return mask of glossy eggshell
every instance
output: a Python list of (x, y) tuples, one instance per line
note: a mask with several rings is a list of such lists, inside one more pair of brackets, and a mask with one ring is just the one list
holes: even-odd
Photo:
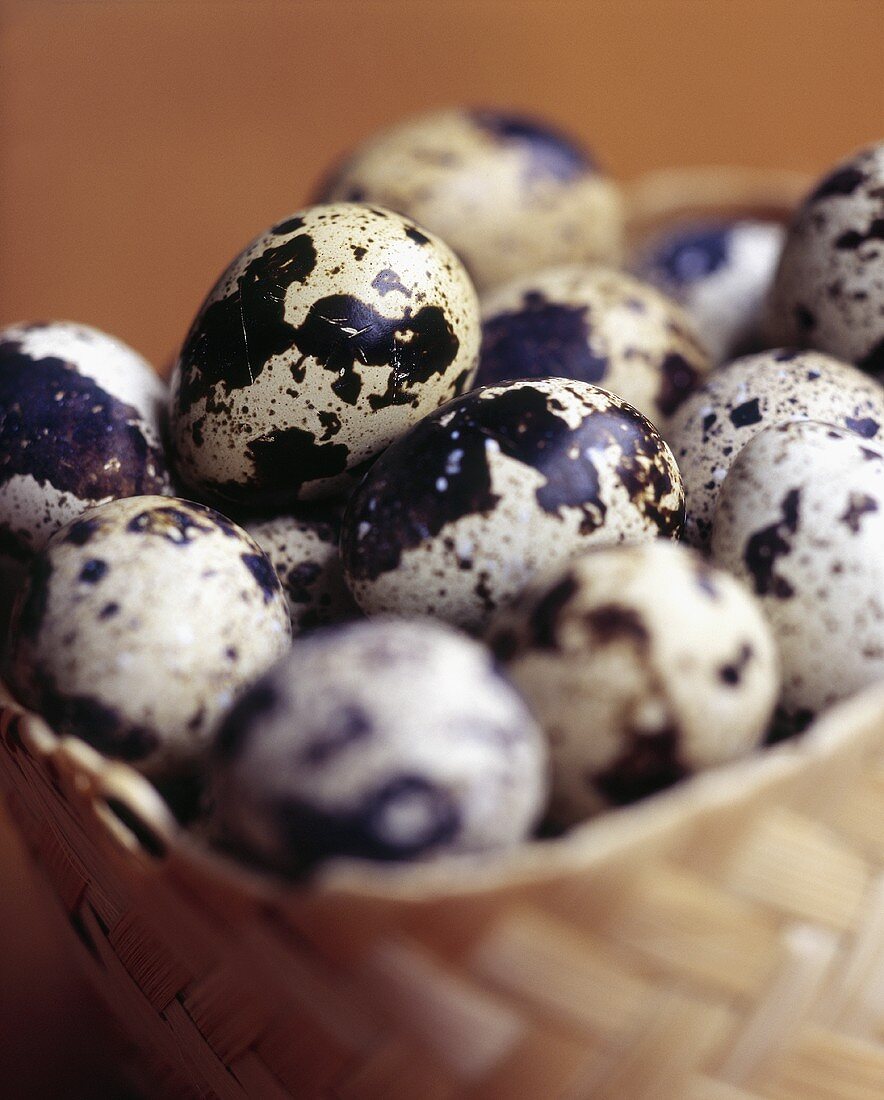
[(664, 425), (711, 367), (710, 359), (685, 312), (657, 290), (625, 274), (603, 267), (570, 267), (549, 270), (521, 278), (495, 290), (482, 299), (483, 339), (476, 385), (489, 385), (520, 378), (560, 376), (600, 385), (634, 406), (657, 425)]
[(686, 499), (685, 541), (702, 549), (708, 546), (715, 504), (721, 484), (740, 449), (767, 426), (788, 421), (819, 419), (849, 429), (864, 439), (880, 439), (884, 425), (884, 388), (861, 371), (821, 353), (775, 350), (741, 358), (714, 371), (703, 385), (685, 402), (668, 427), (667, 436), (684, 480)]
[(287, 650), (291, 632), (285, 599), (273, 568), (256, 543), (240, 528), (209, 508), (174, 498), (136, 497), (101, 505), (59, 530), (34, 560), (28, 583), (15, 612), (8, 678), (20, 701), (42, 713), (57, 733), (78, 735), (109, 756), (121, 758), (149, 775), (164, 775), (192, 762), (203, 751), (214, 724), (238, 693)]
[(783, 660), (783, 708), (793, 717), (804, 719), (884, 676), (884, 454), (878, 441), (868, 444), (850, 432), (824, 424), (807, 422), (780, 425), (763, 431), (742, 450), (722, 486), (714, 523), (712, 550), (716, 561), (753, 587), (775, 635)]
[(690, 317), (701, 340), (716, 364), (739, 355), (754, 352), (764, 347), (763, 328), (764, 306), (779, 260), (785, 235), (785, 228), (778, 223), (753, 220), (737, 220), (718, 222), (690, 222), (672, 227), (644, 242), (631, 266), (637, 276), (655, 286), (682, 306)]
[(685, 547), (659, 540), (645, 545), (593, 551), (572, 562), (566, 570), (536, 584), (493, 620), (489, 635), (491, 645), (531, 707), (550, 740), (553, 769), (552, 820), (567, 826), (607, 807), (635, 801), (693, 773), (747, 753), (761, 741), (778, 692), (777, 658), (772, 636), (755, 600), (741, 584)]
[(539, 569), (564, 562), (588, 547), (679, 535), (683, 516), (682, 482), (670, 452), (648, 420), (620, 399), (587, 383), (561, 379), (540, 379), (481, 389), (457, 399), (425, 419), (378, 460), (348, 503), (342, 534), (342, 552), (348, 583), (364, 612), (435, 616), (468, 629), (479, 629), (497, 607), (519, 592)]
[(790, 227), (768, 305), (768, 329), (771, 341), (816, 348), (858, 365), (862, 369), (879, 376), (884, 370), (884, 142), (879, 142), (841, 163), (819, 183), (797, 212)]
[(476, 366), (479, 340), (478, 301), (466, 271), (445, 244), (395, 213), (361, 205), (341, 204), (308, 208), (271, 228), (234, 260), (207, 298), (185, 341), (172, 379), (171, 434), (182, 478), (203, 495), (252, 507), (283, 510), (298, 500), (334, 495), (353, 485), (362, 466), (423, 415), (470, 386)]
[(288, 603), (293, 633), (297, 635), (316, 627), (359, 616), (359, 611), (345, 581), (339, 546), (342, 507), (327, 506), (301, 509), (297, 512), (246, 524), (245, 529), (264, 550), (274, 567), (282, 585)]
[(480, 290), (554, 264), (591, 261), (618, 263), (622, 250), (624, 216), (621, 192), (579, 144), (538, 120), (491, 110), (444, 110), (406, 121), (369, 139), (323, 183), (318, 194), (321, 201), (350, 200), (377, 202), (413, 218), (441, 236), (460, 255)]
[(143, 357), (116, 339), (88, 326), (66, 322), (15, 325), (0, 331), (0, 552), (24, 559), (42, 547), (55, 530), (88, 508), (112, 499), (136, 495), (171, 493), (171, 485), (161, 441), (161, 420), (166, 404), (166, 387)]
[(437, 623), (379, 620), (329, 628), (295, 643), (288, 658), (244, 696), (222, 726), (211, 762), (215, 829), (226, 844), (280, 871), (296, 872), (335, 855), (394, 861), (499, 848), (525, 840), (543, 810), (547, 786), (545, 740), (522, 700), (494, 665), (486, 648)]

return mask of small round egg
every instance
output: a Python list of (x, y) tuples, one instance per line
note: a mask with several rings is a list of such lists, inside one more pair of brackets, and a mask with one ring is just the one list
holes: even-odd
[(506, 284), (482, 299), (483, 338), (476, 386), (523, 378), (559, 376), (596, 384), (629, 402), (657, 425), (664, 425), (711, 367), (709, 355), (700, 342), (688, 317), (681, 308), (650, 286), (615, 270), (577, 266), (547, 270)]
[(769, 627), (749, 591), (722, 570), (711, 568), (695, 551), (660, 540), (641, 545), (592, 551), (573, 561), (563, 573), (545, 577), (493, 620), (489, 636), (492, 647), (542, 725), (550, 742), (553, 780), (551, 819), (559, 825), (570, 825), (605, 808), (633, 802), (695, 772), (743, 756), (761, 741), (775, 704), (779, 683), (776, 651)]
[(188, 485), (209, 498), (280, 511), (299, 501), (337, 494), (353, 484), (364, 465), (419, 418), (470, 386), (476, 368), (480, 334), (477, 297), (465, 270), (447, 246), (405, 218), (382, 209), (350, 203), (308, 208), (272, 227), (231, 263), (207, 298), (184, 343), (172, 379), (171, 434), (180, 473)]
[(884, 677), (884, 454), (878, 441), (870, 445), (851, 432), (826, 424), (807, 422), (776, 425), (760, 433), (740, 452), (720, 490), (711, 546), (716, 561), (752, 587), (773, 630), (783, 661), (783, 710), (802, 724), (818, 711)]
[(261, 675), (290, 645), (290, 625), (285, 599), (274, 569), (258, 545), (240, 528), (212, 509), (176, 498), (145, 496), (117, 500), (95, 508), (58, 530), (33, 562), (28, 581), (16, 607), (8, 666), (9, 682), (22, 703), (41, 713), (57, 733), (78, 735), (106, 755), (125, 760), (152, 777), (170, 774), (194, 761), (202, 752), (215, 722), (233, 701), (235, 694)]
[(526, 839), (543, 810), (547, 786), (547, 752), (544, 739), (523, 701), (495, 666), (486, 648), (448, 628), (429, 621), (378, 620), (328, 628), (296, 642), (287, 658), (244, 695), (221, 727), (211, 760), (215, 829), (226, 844), (280, 871), (295, 873), (327, 857), (342, 856), (392, 861), (502, 848)]
[(621, 257), (624, 226), (623, 202), (619, 189), (600, 169), (593, 157), (576, 141), (539, 120), (496, 110), (443, 110), (405, 121), (373, 137), (354, 152), (319, 188), (320, 201), (350, 200), (380, 203), (417, 220), (447, 241), (463, 260), (480, 290), (520, 275), (560, 263), (595, 261), (617, 263)]
[(779, 223), (747, 219), (713, 222), (691, 221), (668, 228), (643, 244), (631, 267), (638, 277), (657, 287), (685, 308), (714, 363), (720, 363), (739, 355), (757, 351), (763, 347), (762, 329), (764, 304), (781, 254), (786, 229)]
[(23, 560), (42, 548), (55, 530), (90, 507), (112, 499), (136, 495), (172, 493), (161, 439), (161, 420), (167, 400), (165, 386), (148, 363), (127, 345), (94, 328), (69, 322), (17, 324), (0, 331), (0, 552)]
[(495, 609), (518, 593), (539, 569), (564, 562), (590, 546), (679, 536), (683, 514), (683, 491), (680, 476), (669, 449), (646, 418), (620, 399), (587, 383), (550, 377), (480, 389), (455, 400), (426, 418), (380, 457), (349, 501), (344, 520), (341, 546), (347, 582), (364, 612), (437, 617), (470, 630), (479, 629)]
[(294, 636), (312, 628), (359, 616), (359, 612), (345, 581), (339, 547), (342, 508), (338, 506), (304, 506), (295, 514), (288, 514), (246, 524), (245, 529), (263, 549), (276, 570), (287, 599)]
[(846, 159), (821, 181), (796, 213), (789, 230), (769, 299), (767, 315), (771, 342), (815, 348), (850, 362), (876, 376), (884, 372), (884, 162), (884, 140)]
[(884, 425), (884, 388), (856, 368), (820, 353), (778, 349), (744, 357), (714, 371), (700, 388), (684, 403), (667, 428), (667, 436), (684, 480), (686, 497), (685, 540), (700, 548), (708, 547), (714, 509), (721, 483), (740, 449), (767, 426), (787, 421), (817, 419), (842, 426), (867, 439), (880, 439)]

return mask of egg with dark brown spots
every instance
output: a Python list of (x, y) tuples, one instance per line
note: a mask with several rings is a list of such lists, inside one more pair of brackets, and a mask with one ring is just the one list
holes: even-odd
[(319, 627), (361, 615), (345, 582), (339, 547), (342, 506), (332, 505), (303, 506), (296, 512), (246, 524), (245, 528), (265, 552), (276, 570), (288, 603), (294, 635)]
[(663, 426), (711, 368), (710, 358), (684, 311), (654, 288), (620, 272), (602, 267), (572, 267), (551, 269), (512, 281), (482, 298), (483, 339), (476, 385), (487, 385), (520, 378), (559, 376), (596, 384), (629, 402), (657, 425)]
[(206, 498), (281, 511), (298, 501), (332, 496), (353, 485), (367, 462), (426, 413), (469, 387), (476, 369), (479, 339), (478, 304), (472, 282), (447, 245), (409, 220), (380, 208), (351, 204), (312, 207), (282, 221), (260, 237), (232, 262), (207, 298), (184, 343), (172, 379), (171, 434), (180, 473), (187, 484)]
[(88, 508), (118, 497), (172, 492), (161, 439), (161, 422), (167, 400), (165, 385), (142, 356), (118, 340), (89, 326), (65, 322), (18, 324), (0, 331), (0, 554), (24, 560), (43, 546), (55, 530)]
[(772, 342), (815, 348), (850, 362), (876, 376), (884, 374), (884, 141), (860, 151), (834, 168), (818, 184), (797, 211), (790, 226), (768, 304), (768, 330)]
[(480, 290), (554, 264), (591, 261), (614, 263), (620, 260), (624, 227), (623, 201), (619, 189), (580, 143), (541, 120), (497, 110), (442, 110), (400, 123), (366, 141), (319, 187), (321, 201), (347, 200), (380, 203), (413, 218), (446, 240), (461, 257)]
[(644, 545), (591, 551), (557, 574), (545, 576), (492, 621), (489, 642), (541, 724), (550, 740), (552, 763), (552, 821), (567, 826), (606, 808), (631, 803), (696, 772), (744, 755), (760, 743), (774, 708), (779, 684), (777, 655), (770, 629), (750, 591), (722, 570), (710, 567), (695, 551), (659, 540)]
[(813, 714), (884, 677), (884, 452), (879, 441), (868, 443), (851, 432), (821, 422), (779, 424), (760, 433), (740, 452), (721, 488), (714, 522), (712, 549), (715, 561), (752, 587), (773, 630), (783, 661), (783, 710), (801, 726)]
[(58, 530), (35, 558), (15, 610), (7, 672), (9, 682), (20, 701), (42, 714), (57, 733), (79, 736), (110, 757), (122, 759), (151, 776), (165, 776), (192, 765), (203, 752), (214, 724), (232, 703), (237, 693), (263, 673), (290, 645), (290, 627), (286, 601), (273, 567), (258, 545), (243, 530), (212, 509), (176, 498), (145, 496), (118, 500), (99, 506)]
[(543, 736), (517, 692), (495, 666), (487, 649), (439, 623), (380, 620), (327, 628), (295, 642), (289, 656), (241, 698), (220, 729), (211, 759), (214, 829), (225, 846), (284, 873), (298, 873), (332, 857), (396, 861), (503, 849), (527, 839), (543, 810), (547, 791), (547, 751)]
[(678, 536), (683, 518), (683, 490), (680, 476), (669, 449), (646, 418), (619, 398), (587, 383), (550, 377), (475, 390), (431, 414), (379, 458), (348, 503), (342, 533), (342, 552), (348, 584), (366, 613), (388, 612), (408, 616), (431, 615), (471, 630), (480, 629), (493, 611), (518, 593), (539, 569), (562, 563), (589, 547)]
[(826, 421), (847, 429), (868, 440), (880, 439), (884, 433), (884, 387), (855, 367), (818, 352), (779, 349), (741, 358), (714, 371), (700, 388), (686, 400), (668, 426), (666, 435), (684, 479), (686, 498), (685, 540), (700, 548), (708, 547), (716, 499), (722, 482), (739, 451), (765, 427), (782, 422), (813, 419)]
[(778, 223), (747, 219), (726, 221), (690, 221), (672, 226), (643, 242), (630, 266), (637, 276), (655, 286), (682, 306), (691, 319), (715, 363), (760, 350), (765, 346), (762, 333), (764, 304), (779, 260), (785, 235), (785, 228)]

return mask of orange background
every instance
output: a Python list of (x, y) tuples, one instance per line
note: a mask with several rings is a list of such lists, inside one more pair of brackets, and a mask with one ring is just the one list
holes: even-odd
[[(657, 166), (723, 163), (818, 172), (856, 146), (884, 136), (884, 98), (880, 77), (884, 0), (465, 0), (102, 0), (5, 0), (0, 18), (0, 322), (61, 317), (92, 323), (128, 340), (161, 367), (168, 363), (203, 295), (232, 255), (257, 232), (299, 206), (327, 163), (375, 128), (424, 109), (455, 103), (512, 106), (543, 114), (587, 141), (613, 173), (625, 179)], [(41, 915), (26, 864), (8, 832), (0, 829), (0, 1091), (8, 1097), (110, 1096), (104, 1029), (95, 1006), (71, 972), (50, 913)]]

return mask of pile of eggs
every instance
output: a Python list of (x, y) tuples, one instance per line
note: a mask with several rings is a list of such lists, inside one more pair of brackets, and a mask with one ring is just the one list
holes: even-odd
[(5, 587), (16, 589), (3, 675), (16, 696), (52, 725), (135, 767), (168, 792), (182, 779), (197, 784), (201, 836), (283, 875), (305, 874), (331, 857), (395, 860), (498, 850), (632, 802), (801, 729), (822, 710), (884, 676), (884, 142), (852, 156), (821, 180), (786, 227), (749, 218), (677, 224), (626, 253), (622, 194), (583, 148), (542, 123), (491, 111), (444, 111), (397, 126), (360, 147), (321, 184), (315, 204), (275, 223), (232, 260), (196, 314), (166, 388), (146, 362), (115, 338), (69, 322), (14, 325), (0, 333), (0, 543)]

